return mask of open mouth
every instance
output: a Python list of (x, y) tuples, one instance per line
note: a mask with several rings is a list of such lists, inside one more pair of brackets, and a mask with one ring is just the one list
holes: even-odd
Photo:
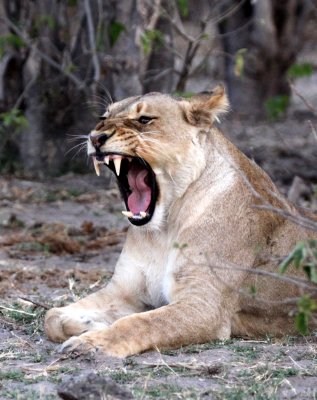
[(142, 226), (149, 222), (154, 214), (156, 203), (158, 196), (158, 186), (156, 181), (155, 174), (149, 164), (142, 159), (137, 157), (132, 157), (124, 154), (102, 153), (98, 153), (92, 154), (94, 165), (97, 175), (100, 175), (100, 164), (105, 164), (116, 176), (118, 185), (126, 207), (126, 211), (121, 212), (127, 217), (131, 223), (137, 226)]

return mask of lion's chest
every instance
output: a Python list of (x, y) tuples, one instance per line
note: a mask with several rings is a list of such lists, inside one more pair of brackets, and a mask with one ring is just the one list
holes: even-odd
[(173, 269), (175, 257), (175, 250), (166, 251), (164, 252), (153, 252), (151, 259), (148, 259), (148, 262), (143, 264), (141, 267), (144, 275), (146, 291), (145, 292), (145, 298), (152, 306), (156, 308), (169, 303), (171, 299), (171, 291), (174, 284), (174, 276)]
[[(174, 282), (174, 274), (175, 262), (177, 251), (174, 247), (171, 239), (161, 233), (156, 237), (144, 238), (135, 242), (133, 246), (125, 246), (125, 259), (129, 264), (130, 285), (133, 282), (137, 294), (141, 301), (151, 307), (157, 308), (167, 304), (171, 301), (170, 295)], [(128, 242), (127, 245), (132, 244)]]

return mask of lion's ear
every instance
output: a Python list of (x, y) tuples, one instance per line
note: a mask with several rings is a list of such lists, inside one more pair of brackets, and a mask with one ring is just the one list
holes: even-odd
[(228, 111), (229, 107), (228, 99), (223, 86), (219, 85), (210, 93), (202, 93), (194, 96), (189, 100), (183, 102), (184, 106), (185, 115), (188, 122), (193, 125), (201, 127), (210, 127), (215, 120), (219, 121), (218, 116)]

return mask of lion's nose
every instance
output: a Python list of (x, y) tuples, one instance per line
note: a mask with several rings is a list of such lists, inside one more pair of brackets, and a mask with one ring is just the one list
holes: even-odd
[(92, 144), (96, 149), (98, 149), (103, 145), (104, 145), (107, 140), (109, 136), (105, 134), (94, 135), (94, 137), (91, 133), (89, 136)]

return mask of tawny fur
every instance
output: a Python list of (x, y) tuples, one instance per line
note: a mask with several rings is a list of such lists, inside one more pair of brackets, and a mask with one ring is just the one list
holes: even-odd
[[(111, 281), (105, 288), (75, 303), (64, 307), (51, 309), (46, 315), (45, 330), (51, 340), (64, 343), (63, 349), (98, 347), (108, 354), (123, 357), (151, 349), (176, 348), (185, 345), (228, 338), (232, 335), (255, 337), (267, 334), (278, 335), (294, 333), (294, 312), (297, 303), (287, 301), (301, 295), (301, 289), (296, 285), (278, 279), (252, 273), (255, 268), (276, 273), (278, 264), (298, 241), (316, 237), (315, 233), (306, 230), (273, 212), (256, 208), (257, 205), (266, 204), (298, 214), (297, 210), (283, 198), (265, 172), (246, 157), (212, 125), (218, 114), (226, 111), (228, 104), (224, 90), (220, 88), (210, 96), (198, 96), (188, 101), (157, 93), (128, 99), (111, 105), (107, 112), (108, 118), (92, 130), (92, 136), (105, 132), (110, 136), (101, 150), (105, 152), (122, 153), (145, 158), (155, 172), (160, 192), (153, 219), (143, 227), (130, 226), (126, 242)], [(146, 126), (138, 126), (135, 122), (141, 114), (156, 117)], [(249, 295), (251, 286), (256, 288), (256, 296)]]

